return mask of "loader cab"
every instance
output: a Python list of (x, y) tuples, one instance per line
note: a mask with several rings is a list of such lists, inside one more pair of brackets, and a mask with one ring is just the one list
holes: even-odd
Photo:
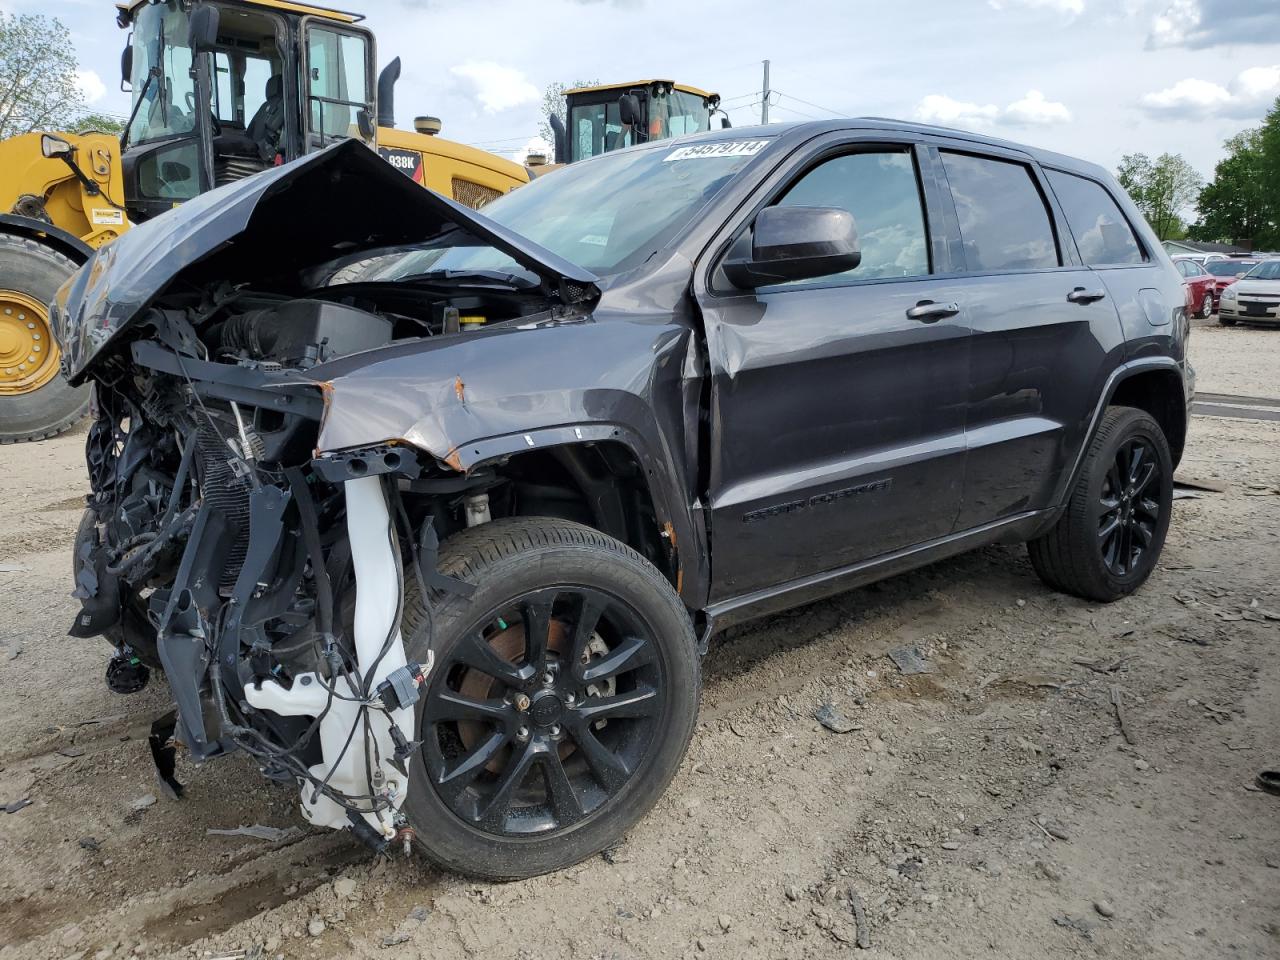
[(636, 144), (709, 130), (720, 101), (720, 95), (666, 80), (650, 80), (636, 83), (577, 88), (565, 92), (567, 126), (562, 134), (556, 130), (556, 160), (561, 163), (578, 161)]
[(375, 138), (374, 37), (358, 23), (360, 16), (281, 0), (145, 1), (120, 7), (118, 23), (131, 31), (122, 58), (122, 79), (132, 91), (133, 107), (124, 138), (123, 166), (127, 207), (133, 220), (144, 220), (206, 191), (318, 149), (338, 139), (356, 137), (373, 145)]

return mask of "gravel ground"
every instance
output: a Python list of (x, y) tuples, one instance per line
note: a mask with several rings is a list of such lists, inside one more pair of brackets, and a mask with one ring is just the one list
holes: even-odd
[[(268, 786), (242, 757), (198, 768), (179, 762), (186, 798), (158, 801), (144, 735), (166, 700), (161, 683), (134, 697), (113, 697), (102, 684), (103, 644), (64, 636), (72, 617), (68, 553), (84, 488), (79, 435), (0, 450), (0, 731), (0, 802), (30, 797), (32, 805), (0, 817), (0, 960), (148, 957), (447, 958), (832, 957), (1280, 957), (1280, 800), (1251, 788), (1255, 771), (1279, 763), (1280, 663), (1275, 656), (1280, 606), (1280, 422), (1195, 418), (1182, 475), (1224, 482), (1226, 491), (1178, 501), (1163, 564), (1139, 594), (1107, 608), (1052, 594), (1034, 576), (1020, 547), (993, 547), (737, 630), (717, 640), (708, 659), (702, 718), (687, 760), (667, 796), (617, 849), (558, 875), (504, 885), (476, 884), (403, 859), (376, 862), (344, 835), (309, 830), (295, 811), (295, 790)], [(1274, 375), (1280, 332), (1198, 325), (1192, 342), (1202, 390), (1280, 398)], [(922, 647), (936, 671), (904, 678), (885, 654), (907, 642)], [(815, 708), (832, 702), (857, 728), (839, 736), (814, 723)], [(277, 842), (205, 832), (254, 823), (290, 831)], [(858, 951), (854, 903), (862, 910), (869, 949)], [(1112, 693), (1121, 701), (1128, 738), (1118, 726)]]

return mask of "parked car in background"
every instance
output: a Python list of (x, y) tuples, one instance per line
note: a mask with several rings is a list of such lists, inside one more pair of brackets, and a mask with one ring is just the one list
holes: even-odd
[(1223, 292), (1220, 305), (1219, 320), (1223, 326), (1233, 326), (1240, 320), (1255, 322), (1274, 322), (1280, 320), (1280, 259), (1271, 259), (1258, 264)]
[(1215, 277), (1214, 302), (1214, 311), (1218, 310), (1220, 304), (1222, 292), (1260, 262), (1262, 262), (1258, 259), (1231, 258), (1205, 262), (1204, 269)]
[(1188, 314), (1201, 318), (1208, 318), (1214, 311), (1217, 278), (1192, 258), (1188, 257), (1174, 258), (1174, 263), (1181, 277), (1186, 297), (1186, 307)]

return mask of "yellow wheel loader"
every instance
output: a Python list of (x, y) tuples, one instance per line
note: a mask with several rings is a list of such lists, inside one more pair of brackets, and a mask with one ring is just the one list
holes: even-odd
[(132, 91), (132, 110), (123, 135), (32, 133), (0, 142), (0, 443), (51, 437), (78, 421), (88, 407), (87, 391), (69, 387), (58, 374), (58, 351), (49, 333), (47, 306), (56, 290), (96, 249), (131, 227), (202, 193), (351, 137), (362, 141), (414, 181), (474, 208), (528, 181), (527, 167), (439, 137), (439, 120), (417, 117), (414, 132), (394, 129), (393, 92), (401, 69), (398, 57), (375, 77), (375, 39), (356, 14), (283, 0), (137, 0), (117, 6), (116, 24), (130, 32), (121, 57), (122, 84)]
[(720, 95), (684, 84), (653, 79), (633, 82), (573, 88), (565, 92), (567, 127), (555, 113), (548, 118), (554, 136), (555, 164), (571, 163), (632, 145), (710, 130), (717, 113), (721, 127), (730, 127), (728, 116), (719, 110)]

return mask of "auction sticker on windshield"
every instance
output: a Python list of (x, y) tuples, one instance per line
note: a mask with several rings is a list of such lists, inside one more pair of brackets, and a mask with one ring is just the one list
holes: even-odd
[(753, 156), (767, 145), (768, 140), (745, 140), (741, 141), (730, 141), (701, 144), (677, 148), (662, 159), (664, 163), (678, 160), (746, 156)]

